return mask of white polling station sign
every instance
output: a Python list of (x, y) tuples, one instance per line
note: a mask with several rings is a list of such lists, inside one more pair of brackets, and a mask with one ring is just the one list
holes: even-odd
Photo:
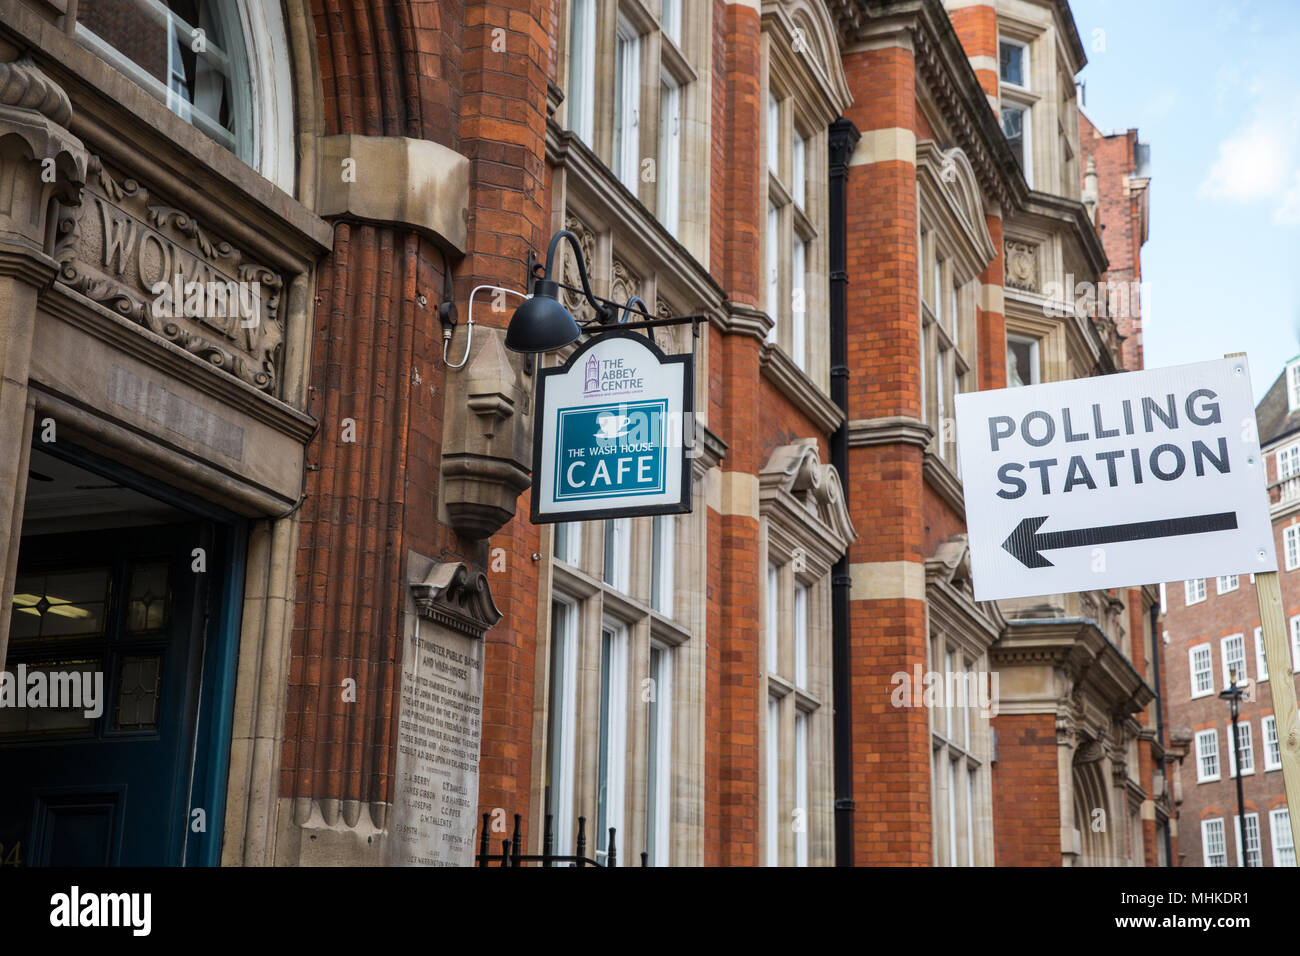
[(1244, 356), (1176, 367), (956, 395), (957, 436), (976, 600), (994, 600), (1221, 575), (1276, 571), (1277, 564), (1247, 362)]

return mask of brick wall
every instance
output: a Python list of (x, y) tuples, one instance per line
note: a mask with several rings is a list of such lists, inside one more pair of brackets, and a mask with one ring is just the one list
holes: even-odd
[(991, 721), (997, 736), (997, 758), (992, 779), (993, 827), (995, 835), (995, 866), (1059, 866), (1061, 861), (1061, 824), (1057, 751), (1054, 716), (1050, 714), (1000, 714)]

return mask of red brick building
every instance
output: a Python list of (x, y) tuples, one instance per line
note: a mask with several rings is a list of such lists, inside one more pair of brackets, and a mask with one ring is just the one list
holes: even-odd
[[(1140, 363), (1137, 330), (1065, 288), (1139, 270), (1145, 194), (1078, 114), (1072, 81), (1086, 59), (1066, 2), (568, 0), (219, 2), (195, 25), (170, 3), (162, 31), (142, 0), (78, 6), (0, 0), (1, 175), (20, 185), (27, 216), (0, 220), (5, 285), (0, 426), (26, 452), (2, 471), (0, 661), (109, 670), (107, 717), (0, 727), (0, 761), (28, 785), (0, 804), (0, 842), (26, 845), (31, 861), (262, 864), (467, 863), (484, 813), (494, 851), (521, 814), (524, 851), (540, 853), (549, 816), (557, 852), (571, 852), (583, 819), (591, 857), (649, 865), (1157, 865), (1172, 808), (1158, 729), (1150, 588), (974, 602), (952, 408), (956, 393), (1110, 373)], [(705, 315), (698, 341), (687, 325), (656, 333), (664, 351), (696, 353), (692, 513), (534, 526), (528, 517), (536, 371), (573, 351), (525, 359), (502, 344), (512, 311), (553, 233), (570, 231), (598, 295), (664, 316)], [(260, 277), (268, 315), (242, 332), (206, 313), (154, 322), (148, 278)], [(592, 319), (572, 247), (561, 247), (561, 301), (581, 320)], [(136, 784), (161, 780), (151, 816), (171, 822), (140, 836)], [(127, 738), (153, 741), (159, 754), (127, 767)], [(102, 558), (92, 587), (80, 575), (91, 538)], [(1092, 205), (1084, 161), (1097, 153)], [(39, 178), (48, 153), (58, 181)]]
[[(1260, 617), (1253, 574), (1164, 584), (1166, 647), (1169, 664), (1170, 720), (1188, 751), (1181, 768), (1181, 866), (1295, 866), (1295, 853), (1281, 771), (1281, 756), (1271, 694), (1276, 679), (1294, 679), (1294, 674), (1276, 675), (1269, 673), (1260, 635)], [(1256, 421), (1265, 458), (1283, 604), (1290, 635), (1292, 672), (1300, 658), (1300, 597), (1294, 572), (1300, 568), (1300, 483), (1296, 477), (1300, 470), (1300, 362), (1292, 358), (1256, 408)], [(1238, 763), (1227, 702), (1218, 697), (1234, 672), (1239, 682), (1249, 682), (1249, 692), (1241, 704), (1238, 719), (1245, 826), (1240, 825), (1236, 787)]]

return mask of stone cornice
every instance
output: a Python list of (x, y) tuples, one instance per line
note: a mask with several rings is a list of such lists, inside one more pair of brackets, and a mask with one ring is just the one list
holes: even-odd
[(413, 599), (420, 617), (430, 620), (468, 636), (481, 639), (487, 631), (499, 621), (502, 615), (495, 605), (486, 575), (481, 572), (473, 571), (463, 562), (442, 562), (434, 566), (424, 580), (410, 584)]
[(695, 439), (693, 463), (693, 474), (697, 479), (714, 467), (718, 467), (725, 458), (729, 447), (727, 443), (718, 436), (697, 418), (695, 425)]
[(928, 447), (934, 436), (933, 428), (918, 419), (905, 416), (889, 416), (878, 418), (849, 420), (847, 426), (849, 447), (860, 447), (890, 444), (908, 444), (924, 449)]
[(733, 302), (727, 301), (722, 312), (710, 314), (710, 324), (724, 334), (748, 336), (755, 339), (759, 342), (765, 344), (769, 331), (775, 324), (773, 319), (765, 311)]
[(843, 413), (803, 370), (798, 367), (777, 343), (765, 342), (760, 353), (760, 369), (763, 376), (773, 383), (797, 408), (806, 414), (821, 431), (828, 434), (834, 432), (844, 419)]
[(926, 483), (965, 521), (965, 508), (962, 483), (953, 471), (941, 457), (932, 451), (926, 450), (923, 456), (923, 473)]
[(994, 666), (1052, 664), (1068, 671), (1077, 691), (1085, 694), (1097, 711), (1120, 719), (1143, 709), (1155, 698), (1154, 692), (1119, 649), (1109, 641), (1094, 621), (1077, 618), (1039, 618), (1008, 621), (998, 642), (990, 651)]

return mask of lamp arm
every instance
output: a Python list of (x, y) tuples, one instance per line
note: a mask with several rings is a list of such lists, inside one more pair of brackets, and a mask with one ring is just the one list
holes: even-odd
[(602, 324), (608, 324), (613, 318), (613, 309), (597, 300), (591, 288), (586, 269), (583, 253), (578, 239), (574, 233), (566, 229), (561, 229), (553, 235), (548, 246), (545, 268), (546, 279), (553, 281), (554, 262), (557, 249), (561, 240), (567, 238), (573, 249), (584, 296), (595, 310)]

